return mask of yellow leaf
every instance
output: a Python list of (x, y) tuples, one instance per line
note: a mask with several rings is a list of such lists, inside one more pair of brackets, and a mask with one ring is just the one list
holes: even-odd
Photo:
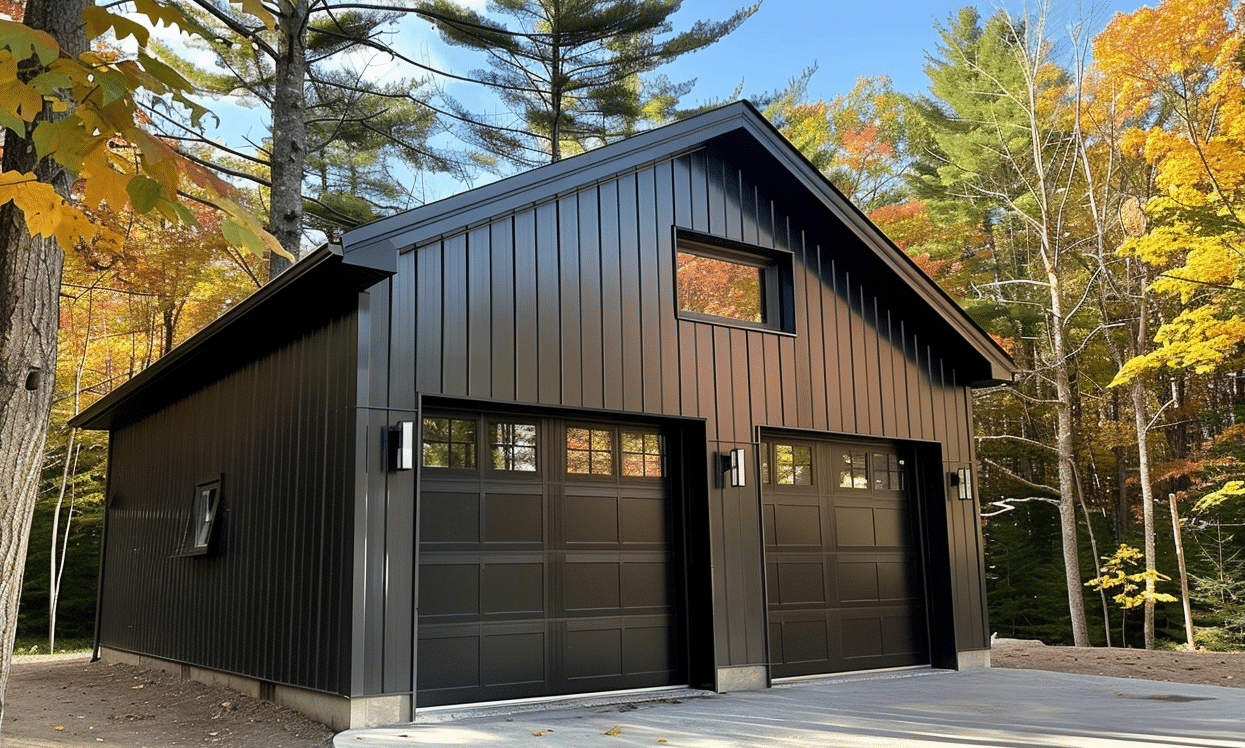
[(102, 7), (93, 5), (87, 7), (82, 13), (86, 28), (87, 39), (95, 39), (113, 28), (117, 41), (132, 36), (141, 47), (146, 47), (149, 37), (149, 31), (141, 25), (127, 18), (113, 14)]
[(610, 736), (618, 736), (621, 732), (621, 726), (615, 725), (604, 733), (605, 735)]
[(230, 0), (231, 4), (240, 5), (243, 11), (252, 15), (259, 19), (270, 30), (275, 28), (275, 18), (263, 5), (261, 0)]

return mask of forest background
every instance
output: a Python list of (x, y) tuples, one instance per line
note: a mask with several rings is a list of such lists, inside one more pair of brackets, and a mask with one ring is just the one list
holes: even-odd
[[(1222, 0), (1170, 0), (1094, 25), (1062, 13), (1059, 27), (1040, 9), (1029, 16), (966, 7), (936, 24), (937, 44), (925, 53), (925, 93), (901, 93), (888, 78), (862, 78), (840, 97), (814, 99), (798, 69), (789, 87), (750, 95), (793, 143), (1013, 355), (1022, 371), (1013, 385), (976, 393), (979, 470), (976, 492), (983, 520), (991, 627), (1001, 635), (1059, 643), (1168, 646), (1188, 641), (1178, 595), (1175, 538), (1184, 540), (1196, 645), (1211, 648), (1245, 648), (1245, 375), (1245, 296), (1245, 98), (1241, 3)], [(267, 276), (265, 262), (226, 243), (219, 217), (204, 206), (195, 228), (118, 211), (107, 219), (124, 228), (125, 246), (112, 251), (68, 250), (62, 287), (57, 393), (27, 564), (18, 633), (20, 651), (48, 651), (51, 615), (60, 647), (91, 637), (107, 449), (103, 434), (68, 430), (65, 422), (259, 287)], [(517, 168), (462, 126), (473, 110), (428, 76), (402, 101), (419, 132), (405, 132), (405, 152), (379, 142), (334, 150), (332, 138), (303, 171), (310, 237), (332, 236), (343, 211), (361, 220), (408, 206), (411, 173), (474, 181)], [(627, 80), (654, 94), (621, 128), (557, 141), (572, 152), (695, 111), (679, 101), (689, 91), (649, 71), (637, 71)], [(182, 70), (203, 89), (246, 99), (257, 92), (185, 66)], [(234, 146), (223, 162), (236, 172), (265, 172), (243, 146)], [(256, 183), (253, 202), (263, 206), (268, 187)], [(514, 129), (541, 129), (512, 114)], [(1152, 637), (1143, 623), (1147, 606), (1153, 610)]]

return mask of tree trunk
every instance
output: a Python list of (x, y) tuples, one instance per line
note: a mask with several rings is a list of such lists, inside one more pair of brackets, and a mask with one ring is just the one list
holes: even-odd
[[(1130, 384), (1138, 448), (1139, 481), (1141, 489), (1143, 513), (1144, 553), (1146, 574), (1143, 630), (1144, 648), (1151, 651), (1154, 647), (1155, 627), (1154, 617), (1155, 607), (1154, 599), (1156, 563), (1156, 535), (1153, 492), (1149, 468), (1148, 435), (1148, 411), (1143, 383), (1141, 377), (1135, 377)], [(1140, 312), (1136, 340), (1136, 349), (1143, 352), (1148, 341), (1146, 295), (1143, 287), (1140, 305)]]
[[(0, 725), (3, 719), (5, 690), (9, 678), (27, 544), (42, 462), (56, 367), (59, 287), (63, 262), (62, 250), (54, 240), (30, 236), (22, 213), (11, 203), (0, 207), (0, 565)], [(53, 35), (66, 53), (76, 56), (86, 49), (82, 12), (88, 4), (85, 0), (27, 0), (24, 23)], [(40, 180), (54, 185), (62, 195), (69, 195), (70, 179), (65, 171), (48, 160), (38, 161), (32, 141), (7, 131), (3, 157), (3, 170), (34, 171)], [(43, 117), (51, 116), (50, 108), (45, 106)]]
[[(268, 229), (288, 253), (297, 258), (301, 241), (303, 220), (302, 185), (306, 155), (306, 100), (305, 90), (308, 68), (306, 49), (306, 37), (310, 13), (309, 0), (281, 0), (278, 21), (280, 38), (276, 63), (272, 112), (271, 186)], [(292, 265), (286, 258), (272, 253), (269, 266), (269, 281)]]

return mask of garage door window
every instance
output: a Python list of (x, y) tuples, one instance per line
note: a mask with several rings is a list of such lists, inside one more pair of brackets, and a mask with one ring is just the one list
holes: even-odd
[(776, 444), (775, 449), (776, 482), (780, 485), (812, 485), (812, 449), (807, 446), (784, 444)]
[(867, 452), (863, 450), (845, 450), (841, 455), (838, 484), (840, 488), (857, 489), (869, 489), (867, 462)]
[(904, 460), (893, 454), (873, 453), (874, 467), (874, 490), (897, 491), (905, 490), (904, 479)]
[(614, 438), (612, 430), (590, 428), (568, 427), (566, 431), (567, 447), (567, 472), (572, 474), (613, 476)]
[(621, 434), (622, 460), (621, 475), (625, 477), (663, 477), (663, 461), (661, 437), (655, 433), (624, 431)]
[(477, 466), (476, 451), (476, 422), (472, 420), (432, 417), (423, 419), (423, 439), (422, 464), (426, 467), (473, 469)]
[(488, 426), (489, 446), (491, 457), (491, 465), (494, 470), (521, 472), (535, 472), (537, 468), (537, 428), (535, 424), (497, 421), (490, 421)]

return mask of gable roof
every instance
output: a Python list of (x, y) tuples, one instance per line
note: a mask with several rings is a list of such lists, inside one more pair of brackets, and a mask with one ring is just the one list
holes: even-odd
[(766, 165), (776, 177), (794, 180), (807, 196), (830, 213), (897, 277), (907, 295), (928, 308), (963, 344), (956, 348), (976, 353), (978, 364), (966, 368), (979, 374), (972, 387), (1010, 382), (1016, 367), (1009, 355), (967, 315), (961, 307), (875, 226), (747, 101), (734, 103), (599, 148), (350, 230), (342, 236), (340, 246), (325, 244), (120, 387), (72, 419), (70, 426), (105, 429), (148, 412), (204, 384), (273, 339), (260, 338), (252, 345), (240, 345), (234, 333), (243, 326), (276, 329), (281, 325), (303, 325), (288, 310), (295, 308), (322, 309), (326, 299), (337, 298), (346, 303), (353, 294), (396, 272), (399, 251), (486, 223), (507, 214), (630, 171), (717, 144)]
[(600, 181), (715, 144), (729, 144), (732, 150), (748, 152), (750, 158), (762, 157), (799, 184), (805, 193), (834, 216), (981, 358), (982, 367), (972, 367), (984, 374), (972, 386), (987, 386), (1011, 381), (1016, 367), (1009, 354), (978, 326), (956, 302), (893, 243), (749, 102), (740, 101), (541, 167), (347, 231), (341, 239), (346, 258), (358, 257), (368, 264), (387, 264), (396, 271), (397, 252), (489, 222), (505, 214), (578, 190)]

